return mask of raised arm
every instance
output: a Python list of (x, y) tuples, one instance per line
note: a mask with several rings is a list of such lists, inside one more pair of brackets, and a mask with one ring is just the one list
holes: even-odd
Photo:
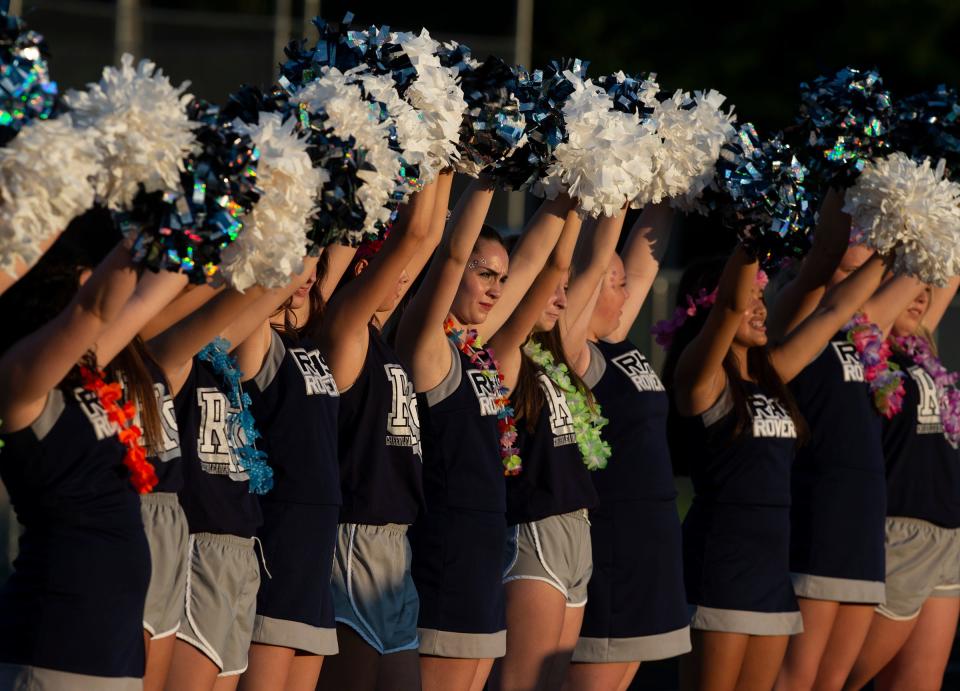
[(528, 338), (551, 296), (566, 279), (570, 269), (573, 253), (581, 226), (581, 219), (576, 211), (569, 211), (560, 236), (552, 250), (545, 265), (532, 285), (504, 325), (498, 330), (490, 340), (490, 347), (499, 359), (500, 371), (504, 378), (504, 384), (509, 389), (513, 389), (516, 384), (521, 361), (521, 348)]
[(450, 309), (493, 198), (493, 188), (485, 177), (473, 180), (458, 202), (442, 241), (434, 256), (423, 282), (404, 312), (397, 335), (397, 350), (402, 360), (411, 366), (416, 392), (431, 390), (441, 382), (450, 370), (451, 362), (443, 322)]
[(39, 329), (21, 339), (0, 356), (0, 416), (6, 431), (15, 431), (30, 425), (42, 412), (48, 393), (62, 380), (93, 345), (106, 326), (115, 320), (136, 286), (137, 276), (127, 248), (120, 243), (99, 265), (63, 311)]
[(910, 276), (895, 276), (883, 283), (861, 307), (862, 312), (887, 335), (891, 330), (896, 319), (910, 304), (924, 285), (918, 278)]
[(380, 306), (394, 289), (410, 259), (428, 240), (434, 208), (436, 183), (426, 186), (403, 207), (390, 235), (365, 269), (331, 298), (327, 306), (319, 338), (321, 347), (339, 388), (343, 391), (353, 384), (362, 367), (368, 344), (368, 325)]
[(569, 213), (574, 208), (574, 202), (569, 196), (562, 194), (555, 199), (544, 201), (525, 228), (522, 235), (510, 257), (509, 275), (500, 298), (491, 310), (483, 324), (478, 326), (478, 332), (482, 338), (489, 340), (508, 319), (540, 272), (563, 230)]
[(820, 353), (830, 340), (850, 319), (877, 289), (883, 276), (885, 268), (882, 259), (874, 254), (856, 271), (827, 292), (816, 309), (779, 344), (771, 349), (771, 361), (783, 381), (789, 382)]
[(953, 300), (960, 285), (960, 277), (952, 277), (946, 286), (933, 288), (929, 307), (922, 321), (923, 326), (927, 328), (931, 333), (936, 331), (942, 319)]
[(214, 288), (207, 284), (201, 285), (189, 285), (159, 313), (154, 316), (140, 331), (140, 336), (144, 341), (148, 341), (166, 330), (200, 308), (223, 290), (225, 286)]
[(723, 362), (731, 346), (744, 314), (752, 304), (759, 264), (738, 246), (727, 262), (721, 275), (717, 290), (717, 298), (701, 330), (685, 348), (680, 355), (674, 376), (676, 405), (682, 415), (699, 415), (711, 407), (722, 393), (726, 383)]
[(673, 210), (666, 201), (656, 204), (648, 204), (634, 224), (627, 239), (622, 252), (628, 295), (623, 307), (620, 323), (616, 330), (604, 339), (616, 343), (625, 340), (643, 305), (656, 278), (663, 257), (667, 249), (674, 218)]
[(561, 323), (570, 324), (578, 320), (586, 310), (602, 277), (606, 272), (616, 249), (625, 218), (626, 206), (617, 215), (609, 217), (605, 216), (595, 221), (584, 223), (578, 242), (574, 257), (573, 270), (567, 292), (567, 303)]
[(781, 290), (771, 310), (769, 324), (772, 337), (777, 341), (791, 332), (814, 311), (826, 292), (826, 288), (849, 246), (850, 226), (850, 217), (841, 211), (843, 203), (843, 194), (831, 188), (827, 193), (821, 206), (819, 219), (815, 231), (813, 244), (802, 264), (798, 275)]
[(323, 249), (326, 268), (319, 282), (320, 296), (327, 302), (352, 262), (356, 253), (356, 248), (343, 245), (332, 245)]

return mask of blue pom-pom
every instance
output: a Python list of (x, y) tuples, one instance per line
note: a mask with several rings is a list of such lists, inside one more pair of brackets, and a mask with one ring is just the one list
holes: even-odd
[(25, 24), (18, 18), (0, 11), (0, 146), (4, 145), (16, 136), (22, 127), (35, 119), (48, 119), (56, 114), (58, 90), (56, 82), (50, 79), (47, 61), (48, 49), (43, 36), (27, 29)]

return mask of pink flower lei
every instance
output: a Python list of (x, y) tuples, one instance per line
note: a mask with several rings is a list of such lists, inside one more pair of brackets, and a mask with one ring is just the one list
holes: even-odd
[(955, 449), (960, 445), (960, 389), (956, 388), (960, 373), (947, 371), (940, 359), (934, 355), (927, 341), (923, 338), (913, 335), (904, 337), (893, 337), (896, 343), (915, 363), (926, 371), (934, 381), (937, 388), (941, 418), (946, 439)]
[(899, 413), (902, 408), (904, 392), (903, 380), (904, 374), (897, 364), (889, 361), (892, 351), (880, 328), (869, 320), (866, 314), (858, 312), (843, 328), (847, 341), (855, 347), (864, 370), (864, 379), (868, 384), (875, 407), (883, 415), (889, 419)]
[[(705, 307), (711, 307), (716, 302), (718, 287), (709, 293), (702, 287), (695, 296), (687, 294), (686, 299), (686, 305), (680, 305), (676, 307), (671, 318), (659, 321), (651, 328), (651, 332), (654, 336), (658, 345), (665, 349), (670, 349), (675, 334), (689, 318), (694, 317), (699, 309)], [(768, 276), (763, 270), (759, 270), (756, 277), (756, 283), (760, 290), (765, 289), (769, 281)]]

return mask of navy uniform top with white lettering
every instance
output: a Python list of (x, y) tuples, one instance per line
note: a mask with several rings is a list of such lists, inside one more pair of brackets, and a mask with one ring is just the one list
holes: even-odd
[(266, 453), (274, 474), (274, 487), (261, 501), (284, 501), (306, 504), (339, 506), (341, 502), (337, 456), (337, 418), (339, 395), (333, 376), (315, 344), (305, 338), (294, 342), (271, 329), (271, 343), (260, 372), (244, 386), (252, 401), (251, 410), (263, 437), (257, 444)]
[(921, 519), (945, 528), (960, 528), (960, 453), (950, 445), (944, 436), (936, 385), (932, 377), (908, 356), (895, 354), (891, 359), (905, 371), (903, 408), (899, 414), (883, 422), (883, 447), (886, 460), (888, 503), (887, 515)]
[(592, 391), (609, 423), (603, 430), (603, 437), (611, 446), (612, 453), (607, 469), (590, 474), (602, 503), (643, 500), (672, 501), (676, 497), (667, 439), (666, 422), (669, 404), (663, 384), (646, 358), (633, 344), (626, 340), (619, 343), (587, 342), (591, 352), (590, 365), (582, 378)]
[(690, 455), (691, 478), (695, 492), (694, 503), (789, 507), (791, 502), (790, 474), (796, 446), (796, 428), (788, 412), (778, 400), (763, 393), (755, 383), (744, 381), (751, 420), (742, 434), (733, 439), (736, 422), (733, 393), (726, 387), (717, 403), (700, 416), (679, 416), (682, 448)]
[[(150, 555), (140, 515), (140, 503), (123, 462), (125, 448), (117, 439), (115, 425), (108, 419), (95, 394), (78, 387), (72, 390), (52, 389), (40, 415), (29, 428), (0, 435), (6, 445), (0, 452), (0, 474), (23, 529), (13, 574), (0, 591), (0, 661), (91, 675), (139, 677), (143, 676), (142, 609), (150, 573)], [(83, 641), (94, 641), (93, 649)]]
[(383, 339), (378, 330), (370, 326), (367, 354), (358, 378), (349, 389), (341, 393), (338, 421), (338, 451), (342, 495), (341, 522), (374, 525), (413, 523), (423, 505), (422, 460), (417, 398), (409, 378), (396, 355)]
[[(169, 394), (166, 379), (161, 369), (152, 362), (146, 362), (153, 381), (153, 390), (157, 402), (161, 428), (160, 451), (148, 450), (148, 460), (154, 465), (158, 481), (153, 493), (178, 493), (183, 486), (183, 475), (179, 435), (173, 398)], [(143, 429), (138, 410), (138, 416), (135, 423)]]
[(231, 430), (228, 425), (228, 414), (232, 412), (222, 383), (207, 363), (195, 356), (188, 377), (174, 401), (180, 435), (184, 480), (179, 496), (191, 533), (207, 532), (253, 538), (262, 520), (259, 503), (254, 495), (249, 492), (249, 475), (238, 465), (235, 450), (242, 442), (239, 430)]
[(420, 411), (424, 462), (424, 489), (428, 507), (446, 507), (505, 513), (507, 507), (499, 447), (498, 419), (495, 401), (498, 394), (498, 384), (475, 365), (450, 342), (452, 366), (444, 381), (424, 395), (427, 405)]
[(509, 525), (516, 525), (595, 506), (598, 500), (589, 471), (584, 464), (577, 442), (573, 424), (573, 417), (563, 391), (542, 371), (538, 371), (536, 376), (545, 400), (533, 431), (529, 431), (525, 419), (517, 420), (519, 454), (522, 462), (521, 473), (506, 478), (507, 496), (507, 520)]
[(810, 426), (810, 440), (798, 450), (794, 468), (797, 479), (826, 467), (838, 466), (854, 470), (879, 474), (883, 474), (883, 452), (880, 439), (881, 417), (871, 400), (868, 386), (864, 380), (864, 370), (855, 346), (847, 340), (845, 332), (839, 332), (828, 344), (822, 353), (816, 358), (789, 384), (799, 408)]

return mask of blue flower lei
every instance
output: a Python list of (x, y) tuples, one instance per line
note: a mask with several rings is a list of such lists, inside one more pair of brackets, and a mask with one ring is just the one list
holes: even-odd
[(246, 443), (234, 450), (238, 458), (238, 465), (249, 475), (249, 492), (261, 495), (266, 494), (273, 486), (273, 470), (267, 463), (267, 454), (254, 446), (255, 441), (261, 437), (255, 426), (255, 421), (249, 410), (251, 399), (241, 388), (241, 381), (243, 374), (238, 367), (235, 359), (229, 353), (231, 342), (218, 336), (199, 352), (200, 359), (210, 363), (216, 374), (222, 378), (231, 407), (238, 412), (228, 413), (227, 422), (229, 432), (239, 439), (245, 439)]

